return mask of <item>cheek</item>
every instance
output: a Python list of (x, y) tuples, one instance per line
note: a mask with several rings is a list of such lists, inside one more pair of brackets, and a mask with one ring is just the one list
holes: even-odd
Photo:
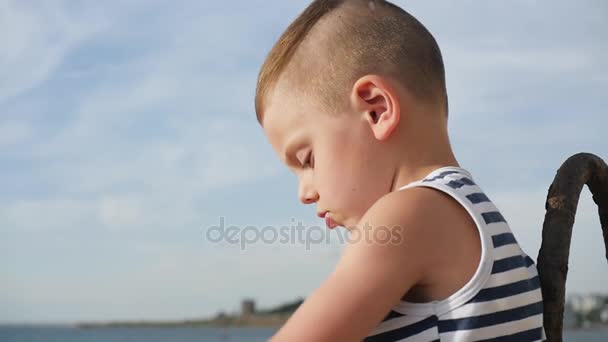
[(320, 173), (323, 178), (321, 181), (327, 191), (325, 195), (338, 203), (338, 205), (357, 211), (363, 210), (368, 205), (371, 200), (370, 188), (374, 187), (374, 174), (370, 166), (374, 160), (369, 160), (365, 154), (362, 155), (360, 146), (356, 146), (357, 142), (351, 141), (339, 144), (339, 146), (328, 152), (327, 161)]
[(322, 170), (319, 170), (319, 183), (325, 191), (321, 196), (332, 202), (333, 205), (338, 206), (352, 214), (360, 214), (366, 211), (382, 194), (385, 190), (383, 186), (386, 170), (380, 166), (381, 161), (378, 157), (377, 148), (370, 133), (362, 128), (354, 128), (340, 131), (335, 131), (325, 135), (326, 139), (323, 144), (330, 147), (324, 151)]
[(377, 200), (387, 192), (390, 187), (391, 179), (391, 172), (377, 152), (374, 143), (367, 142), (360, 140), (343, 144), (344, 148), (340, 151), (336, 151), (339, 161), (333, 181), (340, 186), (341, 193), (340, 198), (346, 204), (354, 211), (361, 214), (368, 210)]

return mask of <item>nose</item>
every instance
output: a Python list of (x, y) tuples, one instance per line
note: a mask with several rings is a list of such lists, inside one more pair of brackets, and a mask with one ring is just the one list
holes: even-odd
[[(311, 182), (304, 179), (300, 181), (298, 194), (300, 201), (304, 204), (309, 204), (317, 202), (319, 198), (318, 192), (314, 188)], [(302, 178), (307, 178), (306, 176)]]

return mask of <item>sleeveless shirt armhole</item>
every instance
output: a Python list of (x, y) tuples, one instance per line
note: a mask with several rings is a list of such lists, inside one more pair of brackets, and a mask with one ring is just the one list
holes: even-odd
[(401, 189), (411, 188), (418, 185), (433, 188), (447, 194), (461, 205), (468, 213), (475, 223), (480, 237), (481, 249), (481, 254), (480, 261), (474, 274), (465, 285), (448, 297), (442, 300), (435, 301), (424, 303), (416, 303), (401, 300), (392, 310), (416, 316), (437, 315), (442, 315), (463, 305), (473, 298), (483, 287), (488, 280), (491, 274), (491, 268), (493, 263), (492, 244), (489, 234), (485, 233), (482, 229), (483, 225), (480, 220), (462, 200), (446, 189), (436, 183), (432, 183), (417, 181), (409, 184)]

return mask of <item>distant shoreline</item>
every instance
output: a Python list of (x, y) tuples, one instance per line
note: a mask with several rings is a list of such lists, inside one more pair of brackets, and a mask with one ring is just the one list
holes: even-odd
[(92, 328), (125, 327), (216, 327), (220, 328), (235, 327), (257, 327), (272, 328), (279, 327), (284, 324), (291, 314), (255, 314), (244, 316), (232, 316), (218, 317), (210, 319), (175, 321), (139, 321), (119, 322), (91, 323), (85, 322), (76, 324), (75, 327), (83, 329)]
[(211, 319), (190, 320), (162, 321), (145, 320), (139, 321), (118, 321), (96, 322), (58, 323), (0, 323), (0, 328), (72, 328), (79, 329), (102, 328), (129, 328), (152, 327), (172, 328), (189, 327), (202, 327), (223, 328), (238, 327), (273, 328), (280, 327), (289, 317), (289, 315), (251, 315), (246, 317), (232, 316), (229, 318), (219, 319), (215, 318)]
[[(216, 322), (211, 322), (211, 320), (197, 320), (195, 321), (141, 321), (119, 322), (71, 323), (0, 323), (0, 329), (5, 328), (30, 328), (34, 329), (38, 328), (79, 329), (116, 328), (229, 328), (233, 328), (237, 329), (242, 328), (279, 328), (284, 322), (277, 325), (273, 322), (269, 321), (267, 325), (257, 323), (253, 321), (247, 322), (242, 322), (231, 324), (220, 324)], [(578, 327), (564, 328), (563, 332), (590, 331), (608, 331), (608, 326), (604, 325), (599, 325), (588, 327)]]
[(248, 310), (244, 311), (239, 314), (232, 314), (218, 313), (215, 317), (207, 319), (196, 319), (173, 321), (136, 321), (114, 322), (81, 322), (76, 324), (75, 327), (84, 329), (91, 328), (116, 327), (216, 327), (220, 328), (237, 327), (254, 327), (277, 328), (283, 325), (291, 315), (303, 302), (305, 298), (298, 298), (297, 300), (279, 305), (269, 309), (259, 310), (255, 310), (253, 301), (249, 302)]
[[(69, 328), (80, 329), (103, 328), (143, 328), (147, 327), (156, 328), (206, 327), (213, 328), (280, 328), (303, 302), (305, 298), (298, 298), (297, 300), (285, 303), (269, 309), (255, 310), (255, 304), (250, 302), (251, 306), (246, 305), (241, 313), (236, 313), (226, 314), (221, 312), (210, 318), (163, 320), (146, 320), (91, 322), (59, 323), (4, 323), (0, 322), (0, 328)], [(574, 327), (564, 327), (563, 331), (608, 331), (608, 325), (597, 323), (586, 326)]]

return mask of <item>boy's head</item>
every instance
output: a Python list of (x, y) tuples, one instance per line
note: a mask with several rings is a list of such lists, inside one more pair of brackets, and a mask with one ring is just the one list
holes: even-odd
[(435, 143), (447, 145), (447, 98), (442, 57), (434, 38), (419, 21), (399, 7), (382, 0), (315, 0), (289, 26), (269, 53), (259, 73), (255, 102), (257, 117), (274, 149), (299, 178), (299, 196), (303, 203), (317, 203), (319, 215), (329, 211), (333, 220), (343, 226), (355, 224), (362, 215), (378, 198), (394, 189), (400, 167), (415, 167), (426, 158), (428, 138)]

